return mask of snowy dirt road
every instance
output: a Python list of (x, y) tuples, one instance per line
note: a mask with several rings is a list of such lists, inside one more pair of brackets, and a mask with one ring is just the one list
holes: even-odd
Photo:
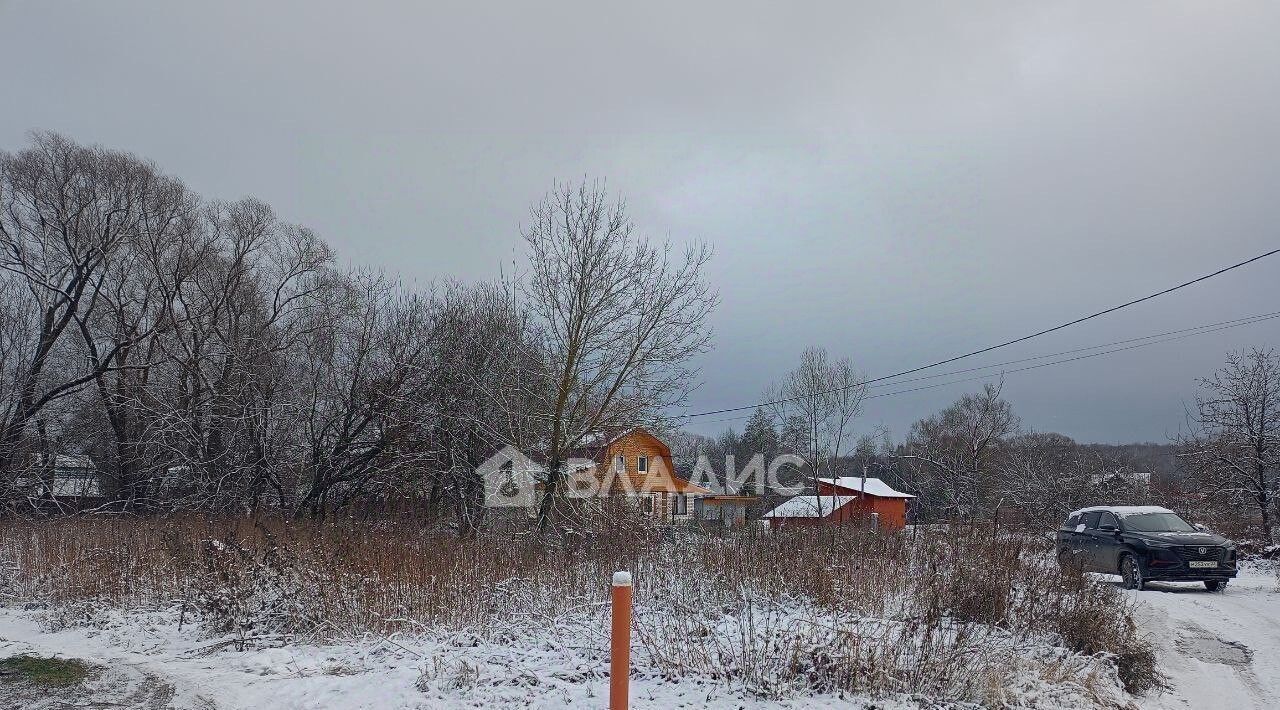
[(1210, 593), (1199, 583), (1152, 583), (1142, 592), (1127, 592), (1137, 603), (1138, 621), (1160, 647), (1159, 664), (1169, 683), (1167, 691), (1140, 699), (1141, 708), (1154, 709), (1236, 710), (1250, 708), (1280, 708), (1280, 594), (1274, 573), (1247, 567), (1222, 593)]

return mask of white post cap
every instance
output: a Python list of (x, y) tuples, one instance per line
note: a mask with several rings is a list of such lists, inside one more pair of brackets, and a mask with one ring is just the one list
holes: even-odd
[(618, 571), (613, 574), (612, 581), (612, 586), (632, 586), (632, 577), (630, 573), (625, 571)]

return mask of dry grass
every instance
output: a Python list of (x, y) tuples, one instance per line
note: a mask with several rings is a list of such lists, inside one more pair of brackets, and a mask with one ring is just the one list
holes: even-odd
[(510, 587), (557, 590), (540, 612), (553, 615), (573, 608), (575, 598), (589, 592), (596, 596), (606, 591), (608, 576), (616, 568), (639, 567), (640, 551), (648, 538), (616, 536), (608, 545), (580, 545), (569, 553), (559, 544), (551, 549), (520, 537), (499, 536), (467, 539), (400, 525), (373, 525), (347, 521), (320, 523), (275, 520), (225, 519), (191, 516), (149, 519), (89, 516), (39, 521), (12, 521), (0, 527), (0, 555), (9, 570), (0, 587), (8, 596), (60, 605), (89, 601), (123, 609), (215, 605), (226, 596), (259, 596), (264, 604), (295, 602), (306, 609), (310, 622), (300, 617), (290, 631), (305, 631), (308, 624), (324, 622), (338, 628), (385, 633), (424, 625), (454, 629), (482, 627), (522, 592)]
[[(15, 599), (68, 607), (86, 603), (125, 609), (181, 608), (185, 618), (199, 619), (208, 633), (241, 640), (430, 629), (464, 631), (483, 635), (523, 633), (584, 619), (575, 630), (597, 636), (582, 641), (603, 648), (608, 579), (614, 570), (631, 569), (636, 579), (636, 636), (647, 669), (671, 677), (692, 674), (720, 678), (762, 695), (780, 695), (795, 689), (925, 695), (949, 700), (998, 704), (1018, 676), (1090, 679), (1113, 668), (1132, 692), (1157, 683), (1151, 647), (1138, 637), (1121, 594), (1075, 575), (1061, 575), (1042, 544), (1028, 550), (1028, 539), (950, 527), (920, 538), (839, 528), (720, 535), (637, 526), (603, 528), (545, 540), (509, 530), (466, 539), (401, 523), (310, 522), (187, 517), (149, 519), (94, 517), (9, 522), (0, 527), (0, 591)], [(1032, 661), (1024, 649), (1056, 644), (1062, 652)]]

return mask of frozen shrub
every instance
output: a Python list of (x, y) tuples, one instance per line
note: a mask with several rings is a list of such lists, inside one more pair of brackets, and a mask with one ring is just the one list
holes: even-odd
[(1091, 586), (1072, 597), (1057, 619), (1055, 630), (1071, 650), (1087, 655), (1105, 654), (1113, 659), (1126, 690), (1132, 693), (1141, 693), (1163, 685), (1163, 677), (1157, 670), (1155, 650), (1150, 642), (1140, 637), (1125, 599), (1112, 586)]
[(210, 634), (234, 634), (241, 638), (264, 634), (287, 634), (307, 630), (314, 625), (321, 579), (309, 569), (300, 565), (295, 555), (278, 545), (269, 534), (257, 550), (233, 541), (205, 540), (201, 545), (200, 574), (191, 581), (191, 599)]

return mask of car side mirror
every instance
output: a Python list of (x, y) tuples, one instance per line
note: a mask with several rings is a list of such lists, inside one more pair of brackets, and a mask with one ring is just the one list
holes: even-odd
[(1208, 530), (1206, 526), (1202, 524), (1198, 523), (1193, 523), (1193, 527), (1197, 530), (1202, 532), (1206, 532)]
[(1099, 525), (1098, 531), (1106, 533), (1119, 533), (1119, 528), (1114, 525), (1109, 524)]

